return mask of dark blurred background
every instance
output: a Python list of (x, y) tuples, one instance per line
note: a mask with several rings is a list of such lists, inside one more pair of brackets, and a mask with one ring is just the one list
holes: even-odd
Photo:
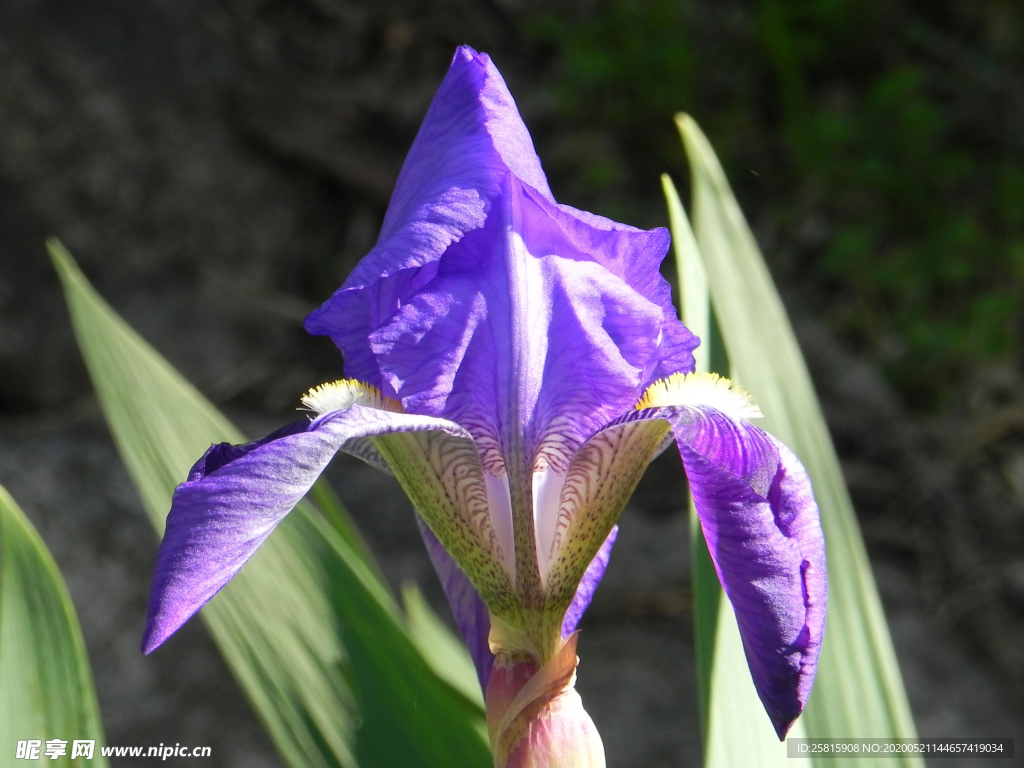
[[(852, 489), (922, 735), (1024, 737), (1024, 372), (1022, 366), (1024, 259), (1024, 9), (1016, 0), (977, 2), (886, 0), (634, 0), (488, 0), (3, 0), (0, 4), (0, 477), (41, 531), (67, 577), (92, 655), (109, 744), (211, 744), (217, 766), (277, 766), (280, 762), (197, 621), (149, 660), (136, 651), (156, 543), (108, 437), (79, 358), (43, 239), (60, 236), (104, 297), (209, 396), (254, 435), (291, 420), (301, 392), (340, 373), (340, 358), (327, 340), (305, 337), (300, 320), (331, 293), (374, 242), (397, 172), (457, 44), (490, 52), (516, 97), (559, 200), (643, 227), (667, 224), (657, 176), (668, 171), (685, 190), (687, 169), (671, 117), (680, 109), (695, 115), (719, 153), (787, 303), (814, 372)], [(674, 456), (657, 461), (627, 511), (609, 576), (584, 624), (579, 687), (605, 738), (611, 766), (693, 766), (699, 759), (689, 603), (684, 487)], [(396, 584), (415, 577), (437, 601), (408, 507), (389, 482), (342, 458), (331, 477)]]

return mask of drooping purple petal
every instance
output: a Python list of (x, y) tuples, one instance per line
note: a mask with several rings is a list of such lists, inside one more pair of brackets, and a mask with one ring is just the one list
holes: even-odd
[(617, 538), (618, 528), (616, 524), (612, 529), (586, 571), (577, 589), (576, 594), (564, 617), (561, 631), (563, 639), (568, 637), (576, 630), (583, 615), (589, 605), (609, 563), (612, 549)]
[(482, 691), (485, 691), (494, 659), (489, 647), (490, 619), (487, 608), (469, 579), (447, 552), (421, 518), (417, 515), (417, 522), (430, 559), (438, 576), (452, 612), (459, 632), (465, 643), (476, 668)]
[(331, 412), (311, 423), (299, 422), (258, 441), (241, 446), (214, 445), (194, 467), (187, 481), (176, 488), (156, 564), (142, 649), (148, 654), (161, 644), (221, 589), (238, 571), (288, 512), (298, 503), (340, 448), (349, 440), (400, 431), (438, 430), (462, 437), (467, 434), (456, 425), (441, 420), (382, 411), (356, 405), (346, 411)]
[(657, 454), (666, 425), (670, 427), (680, 451), (704, 534), (721, 582), (733, 606), (755, 687), (780, 738), (803, 709), (812, 686), (824, 629), (826, 598), (825, 552), (818, 511), (805, 470), (787, 448), (762, 430), (708, 406), (669, 405), (629, 411), (606, 425), (588, 441), (574, 459), (563, 489), (559, 521), (549, 585), (557, 575), (573, 572), (566, 564), (580, 560), (574, 551), (579, 534), (573, 532), (599, 518), (603, 504), (594, 504), (627, 484), (624, 480), (608, 482), (608, 475), (632, 476)]
[(749, 423), (733, 421), (720, 412), (705, 408), (688, 408), (672, 423), (702, 528), (715, 568), (736, 614), (739, 630), (755, 687), (781, 740), (804, 707), (813, 683), (824, 630), (827, 585), (824, 546), (818, 511), (806, 472), (793, 454), (782, 444)]
[(189, 472), (188, 481), (200, 480), (223, 466), (240, 458), (255, 449), (286, 436), (308, 431), (311, 421), (305, 420), (291, 423), (271, 433), (263, 438), (243, 444), (235, 445), (228, 443), (213, 444), (207, 451), (193, 466)]

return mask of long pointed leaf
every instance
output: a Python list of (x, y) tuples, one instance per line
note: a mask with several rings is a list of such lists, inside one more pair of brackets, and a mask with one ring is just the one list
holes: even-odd
[[(679, 282), (680, 318), (686, 327), (702, 341), (694, 352), (696, 371), (710, 371), (710, 300), (706, 274), (693, 232), (674, 184), (667, 175), (662, 175), (662, 184), (667, 203), (673, 247)], [(689, 518), (691, 549), (692, 594), (699, 705), (703, 738), (706, 744), (710, 705), (712, 672), (715, 659), (715, 642), (719, 618), (719, 610), (724, 593), (719, 583), (691, 498)]]
[[(830, 582), (828, 625), (815, 688), (802, 721), (807, 736), (823, 738), (873, 737), (914, 737), (916, 732), (863, 542), (822, 412), (791, 326), (759, 250), (710, 145), (691, 117), (680, 116), (677, 121), (691, 167), (696, 241), (708, 275), (712, 300), (735, 376), (751, 392), (766, 416), (763, 426), (787, 444), (802, 458), (813, 482), (826, 538)], [(874, 757), (863, 764), (882, 768), (887, 765), (918, 766), (922, 762), (912, 757), (896, 756), (886, 759)], [(862, 761), (847, 757), (840, 764), (851, 767)]]
[[(105, 744), (90, 666), (77, 618), (59, 570), (41, 538), (5, 489), (0, 486), (0, 765), (94, 766), (102, 768), (108, 765), (100, 750)], [(17, 760), (18, 741), (37, 740), (38, 760)], [(71, 757), (75, 740), (94, 740), (92, 760)], [(47, 740), (64, 740), (64, 754), (51, 761), (44, 752)]]
[[(693, 607), (703, 742), (705, 746), (704, 765), (708, 768), (730, 768), (737, 765), (755, 765), (761, 768), (784, 767), (787, 759), (785, 746), (780, 744), (753, 686), (733, 610), (729, 609), (699, 524), (695, 507), (691, 498), (690, 509)], [(702, 353), (696, 360), (697, 371), (715, 370), (730, 375), (729, 364), (712, 329), (708, 278), (694, 234), (671, 179), (664, 175), (662, 182), (668, 206), (680, 286), (681, 318), (686, 326), (701, 338)], [(801, 723), (796, 723), (791, 734), (802, 737)]]
[[(486, 766), (490, 758), (474, 724), (481, 717), (439, 680), (415, 649), (395, 604), (342, 512), (332, 512), (333, 526), (307, 501), (290, 514), (241, 572), (200, 613), (287, 764), (296, 767)], [(161, 531), (175, 485), (185, 477), (191, 465), (213, 441), (242, 442), (243, 436), (100, 298), (59, 243), (50, 240), (50, 253), (62, 281), (76, 335), (112, 433), (156, 530)], [(320, 492), (318, 502), (330, 501), (330, 493)]]
[(467, 649), (451, 630), (433, 612), (415, 583), (409, 582), (403, 585), (402, 596), (411, 636), (424, 658), (429, 662), (436, 673), (469, 700), (481, 708), (485, 705), (476, 670)]

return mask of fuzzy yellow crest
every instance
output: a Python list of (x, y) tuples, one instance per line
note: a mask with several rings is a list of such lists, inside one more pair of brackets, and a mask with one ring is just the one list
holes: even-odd
[(677, 373), (657, 381), (649, 386), (635, 408), (640, 409), (671, 406), (711, 407), (724, 413), (731, 418), (737, 420), (761, 418), (763, 414), (747, 392), (729, 379), (722, 377), (714, 373), (696, 372), (685, 374)]
[(401, 403), (394, 399), (383, 395), (378, 388), (352, 379), (345, 379), (323, 384), (309, 390), (301, 399), (302, 405), (320, 416), (330, 412), (346, 410), (356, 404), (362, 406), (400, 413), (404, 412)]

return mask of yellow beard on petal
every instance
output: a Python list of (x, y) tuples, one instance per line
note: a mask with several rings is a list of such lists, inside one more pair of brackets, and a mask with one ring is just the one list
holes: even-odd
[(714, 373), (697, 372), (685, 374), (677, 373), (651, 384), (637, 404), (637, 409), (673, 406), (710, 407), (720, 411), (736, 420), (762, 418), (763, 414), (747, 392), (730, 380)]
[(345, 379), (320, 385), (309, 390), (301, 399), (303, 405), (320, 416), (330, 412), (347, 410), (353, 405), (357, 405), (399, 413), (405, 412), (401, 403), (394, 399), (383, 395), (378, 388), (352, 379)]

